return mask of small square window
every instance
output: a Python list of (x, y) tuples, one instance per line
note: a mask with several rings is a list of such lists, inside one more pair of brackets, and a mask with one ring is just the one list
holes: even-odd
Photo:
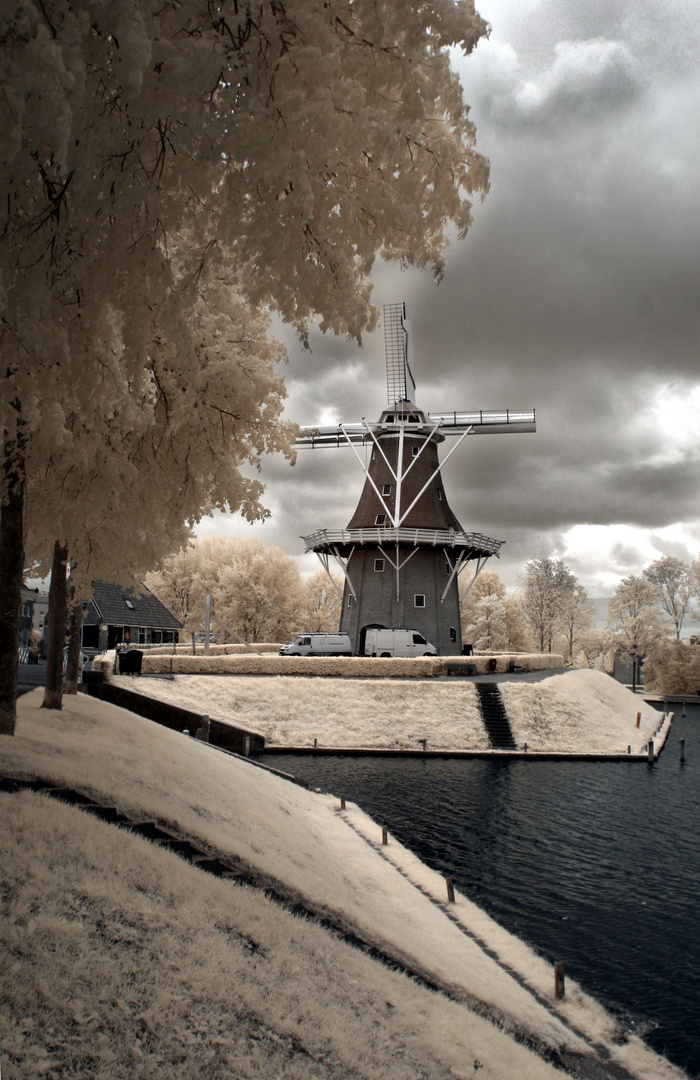
[(135, 610), (135, 608), (133, 602), (129, 599), (125, 597), (124, 596), (124, 601), (127, 607), (131, 610)]
[(442, 492), (439, 488), (437, 491), (437, 497), (440, 502), (441, 500), (442, 502), (443, 498)]
[(374, 560), (374, 571), (378, 573), (384, 572), (385, 566), (385, 560), (382, 558), (378, 558)]
[(455, 640), (456, 642), (456, 630), (454, 627), (450, 627), (449, 632), (450, 640), (454, 642)]
[(351, 593), (348, 594), (347, 603), (347, 607), (351, 607), (353, 603), (353, 597)]
[(425, 594), (414, 594), (414, 607), (419, 608), (425, 608)]
[(417, 457), (419, 453), (419, 447), (414, 445), (412, 448), (412, 455), (413, 457)]
[(392, 492), (392, 484), (384, 484), (382, 490), (382, 496), (390, 496)]
[(383, 526), (386, 521), (386, 515), (382, 513), (376, 516), (375, 521), (375, 525), (379, 526)]
[(449, 576), (451, 572), (451, 568), (449, 563), (445, 563), (445, 570), (446, 576)]

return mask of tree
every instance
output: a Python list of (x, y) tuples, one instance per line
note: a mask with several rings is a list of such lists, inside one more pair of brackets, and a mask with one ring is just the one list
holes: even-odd
[[(15, 0), (0, 15), (0, 76), (5, 114), (0, 129), (0, 250), (3, 443), (6, 463), (0, 523), (2, 611), (12, 615), (21, 546), (25, 486), (40, 490), (45, 475), (84, 494), (73, 507), (77, 522), (100, 491), (115, 491), (118, 506), (150, 467), (154, 548), (167, 543), (169, 496), (182, 520), (193, 520), (223, 498), (215, 474), (231, 477), (245, 457), (246, 438), (259, 454), (278, 438), (277, 389), (263, 401), (249, 394), (244, 370), (219, 418), (222, 432), (233, 429), (231, 469), (219, 453), (214, 468), (198, 412), (203, 380), (191, 377), (211, 332), (230, 345), (222, 294), (235, 297), (254, 319), (272, 307), (305, 338), (309, 321), (319, 315), (322, 329), (357, 337), (375, 320), (367, 277), (377, 256), (442, 271), (450, 229), (463, 236), (471, 221), (470, 195), (483, 195), (488, 186), (488, 163), (474, 151), (474, 130), (448, 57), (451, 46), (470, 52), (487, 29), (468, 0), (370, 4), (349, 0), (272, 2), (165, 5), (149, 0), (56, 3)], [(0, 732), (14, 731), (13, 667), (17, 627), (12, 619), (0, 644)], [(236, 509), (241, 491), (255, 515), (259, 496), (236, 476), (225, 503)], [(40, 511), (36, 521), (45, 546), (72, 539), (57, 530), (45, 531)], [(201, 454), (188, 457), (187, 422), (198, 428)], [(129, 533), (117, 530), (115, 544), (126, 551)], [(89, 574), (83, 557), (68, 554), (80, 572)], [(135, 524), (138, 532), (150, 532), (145, 516)]]
[(689, 645), (676, 639), (665, 638), (658, 641), (651, 647), (645, 661), (644, 671), (646, 690), (661, 694), (699, 695), (700, 691), (700, 648), (696, 645)]
[(312, 632), (338, 632), (342, 605), (343, 583), (334, 575), (331, 579), (324, 569), (319, 568), (304, 581), (305, 607), (304, 621), (302, 629)]
[(503, 650), (507, 645), (505, 587), (494, 570), (486, 569), (479, 574), (462, 604), (462, 638), (476, 648), (482, 650)]
[(528, 562), (525, 568), (520, 598), (524, 617), (540, 651), (552, 652), (553, 636), (564, 624), (565, 618), (577, 580), (566, 565), (560, 560), (547, 557), (539, 557)]
[[(212, 595), (212, 608), (215, 616), (233, 632), (234, 639), (247, 642), (279, 641), (306, 627), (298, 625), (305, 617), (305, 594), (297, 562), (277, 547), (269, 547), (257, 538), (228, 538), (217, 536), (195, 540), (164, 561), (160, 571), (146, 575), (145, 584), (183, 623), (188, 631), (198, 633), (204, 628), (206, 595)], [(217, 626), (217, 633), (224, 641), (228, 635)]]
[(643, 571), (644, 578), (651, 588), (656, 602), (669, 617), (673, 624), (676, 639), (680, 640), (682, 624), (696, 590), (695, 583), (689, 567), (680, 560), (671, 556), (662, 556)]
[(563, 590), (560, 619), (560, 631), (565, 640), (565, 652), (569, 661), (573, 660), (574, 647), (580, 640), (581, 634), (590, 628), (593, 615), (595, 611), (595, 603), (588, 598), (587, 590), (577, 581), (569, 590)]
[(608, 610), (606, 623), (620, 651), (632, 660), (638, 660), (644, 658), (655, 643), (665, 636), (666, 628), (656, 606), (656, 594), (646, 577), (630, 575), (622, 580), (608, 602)]

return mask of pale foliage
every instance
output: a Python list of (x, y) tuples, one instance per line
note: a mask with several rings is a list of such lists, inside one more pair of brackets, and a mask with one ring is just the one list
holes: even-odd
[(644, 578), (651, 588), (656, 604), (664, 611), (673, 625), (676, 639), (680, 639), (682, 625), (696, 591), (696, 583), (688, 566), (680, 560), (671, 556), (663, 556), (643, 571)]
[(230, 538), (216, 536), (193, 541), (163, 562), (161, 569), (146, 576), (145, 584), (182, 622), (188, 632), (201, 632), (204, 626), (206, 595), (212, 595), (212, 612), (221, 623), (212, 623), (212, 629), (221, 641), (232, 639), (246, 642), (283, 641), (300, 628), (304, 613), (305, 594), (297, 563), (279, 548), (267, 546), (257, 538)]
[(661, 639), (652, 645), (644, 662), (644, 676), (645, 688), (652, 692), (662, 694), (678, 694), (695, 696), (700, 694), (700, 647), (684, 643), (677, 640)]
[(622, 580), (609, 600), (606, 624), (619, 651), (630, 658), (641, 658), (647, 655), (652, 646), (666, 634), (668, 624), (656, 608), (656, 594), (645, 577), (630, 575)]
[(559, 633), (565, 644), (565, 652), (568, 660), (572, 661), (574, 647), (579, 644), (584, 633), (589, 630), (595, 610), (595, 603), (589, 599), (586, 589), (576, 580), (570, 587), (565, 588), (562, 593), (560, 613), (558, 623)]
[(473, 583), (461, 605), (462, 635), (463, 641), (471, 644), (477, 649), (489, 649), (500, 650), (508, 646), (506, 599), (505, 587), (494, 570), (484, 569)]
[[(223, 501), (256, 513), (259, 489), (244, 482), (235, 467), (269, 449), (289, 448), (290, 432), (277, 430), (282, 389), (271, 367), (280, 349), (265, 343), (265, 309), (271, 305), (304, 336), (309, 320), (319, 314), (322, 328), (356, 337), (375, 320), (366, 279), (377, 255), (442, 271), (450, 231), (463, 235), (471, 222), (469, 194), (487, 191), (487, 163), (474, 150), (474, 131), (448, 56), (450, 46), (470, 52), (487, 29), (468, 0), (438, 0), (430, 4), (319, 2), (260, 3), (252, 10), (228, 4), (164, 5), (154, 0), (75, 1), (50, 8), (30, 0), (9, 0), (0, 18), (0, 75), (3, 109), (0, 137), (1, 220), (0, 307), (4, 378), (2, 418), (6, 439), (19, 441), (30, 479), (47, 473), (66, 498), (101, 499), (102, 510), (143, 482), (188, 519)], [(212, 438), (228, 442), (232, 461), (212, 444)], [(136, 536), (147, 523), (134, 507)], [(194, 453), (186, 439), (196, 429)]]
[(343, 582), (335, 574), (332, 581), (324, 569), (320, 568), (311, 574), (304, 582), (305, 607), (302, 624), (299, 629), (310, 632), (338, 632), (342, 606)]
[(522, 578), (522, 587), (520, 593), (520, 602), (526, 624), (532, 635), (536, 647), (543, 651), (552, 651), (554, 636), (566, 627), (572, 604), (572, 597), (578, 581), (566, 565), (560, 560), (547, 557), (539, 557), (527, 562)]

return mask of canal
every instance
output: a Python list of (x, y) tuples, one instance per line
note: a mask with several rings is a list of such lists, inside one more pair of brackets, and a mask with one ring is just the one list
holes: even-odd
[[(276, 755), (269, 763), (308, 781), (310, 787), (348, 796), (437, 871), (451, 874), (459, 888), (502, 924), (553, 962), (563, 960), (570, 975), (659, 1052), (700, 1078), (700, 726), (700, 706), (679, 707), (664, 750), (655, 765), (629, 762), (568, 762)], [(685, 742), (685, 762), (680, 764), (680, 739)]]

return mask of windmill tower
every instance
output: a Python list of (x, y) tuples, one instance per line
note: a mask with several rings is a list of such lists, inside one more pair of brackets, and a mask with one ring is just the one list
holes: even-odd
[[(388, 405), (376, 423), (367, 422), (306, 429), (296, 443), (298, 449), (350, 446), (366, 478), (355, 512), (345, 529), (318, 531), (303, 538), (307, 551), (314, 551), (329, 574), (332, 559), (345, 577), (340, 630), (351, 635), (355, 652), (363, 653), (366, 628), (378, 626), (414, 628), (437, 647), (439, 655), (461, 654), (460, 603), (489, 558), (499, 553), (502, 542), (475, 532), (466, 533), (448, 505), (441, 470), (468, 435), (535, 432), (535, 412), (473, 412), (425, 413), (416, 406), (410, 311), (404, 303), (384, 306), (384, 323)], [(437, 449), (449, 436), (456, 440), (441, 461)], [(467, 566), (474, 570), (460, 596), (459, 580)]]

